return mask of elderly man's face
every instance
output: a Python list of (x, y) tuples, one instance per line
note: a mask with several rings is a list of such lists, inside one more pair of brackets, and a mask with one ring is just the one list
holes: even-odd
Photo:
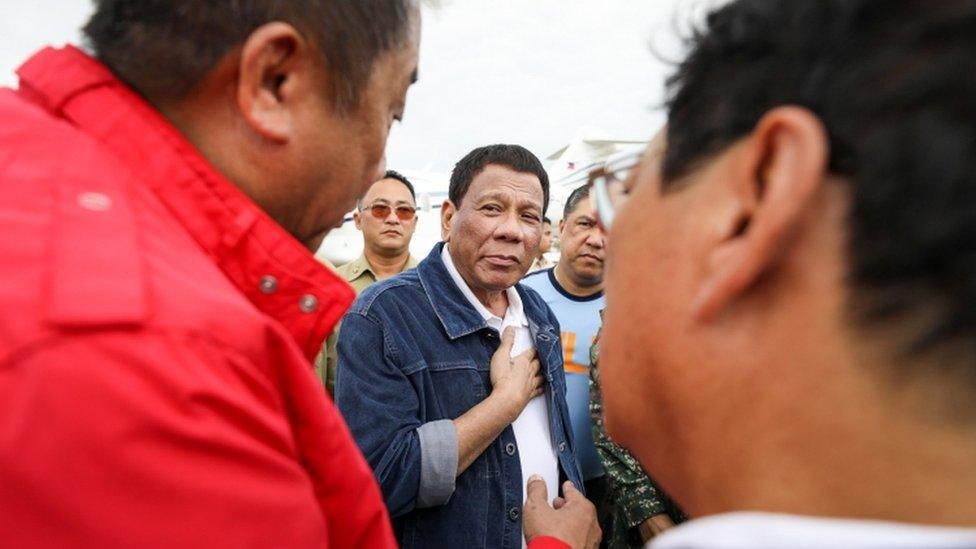
[(518, 172), (503, 166), (489, 165), (476, 175), (457, 209), (447, 202), (443, 214), (443, 224), (452, 257), (459, 272), (475, 293), (502, 291), (515, 285), (526, 273), (537, 255), (541, 239), (544, 195), (539, 178), (534, 174)]

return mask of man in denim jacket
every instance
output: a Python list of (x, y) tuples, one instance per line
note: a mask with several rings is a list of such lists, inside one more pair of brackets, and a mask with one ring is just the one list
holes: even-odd
[[(521, 517), (527, 482), (535, 474), (545, 482), (547, 493), (556, 496), (564, 479), (563, 498), (577, 507), (589, 506), (577, 491), (582, 483), (569, 424), (558, 322), (539, 295), (518, 284), (537, 254), (548, 195), (548, 178), (537, 157), (518, 145), (494, 145), (473, 150), (455, 166), (441, 216), (443, 241), (415, 269), (369, 287), (345, 317), (338, 345), (339, 363), (335, 400), (379, 480), (401, 547), (464, 547), (517, 548), (524, 545)], [(594, 540), (599, 537), (591, 505), (584, 517), (593, 522)]]

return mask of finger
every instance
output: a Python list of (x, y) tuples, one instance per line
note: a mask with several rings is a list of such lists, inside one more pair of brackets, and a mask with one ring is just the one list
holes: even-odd
[(531, 475), (526, 486), (527, 501), (530, 501), (535, 504), (541, 504), (548, 505), (548, 496), (546, 484), (543, 478), (538, 475)]
[(588, 537), (592, 540), (590, 545), (593, 549), (597, 549), (599, 547), (602, 540), (602, 530), (599, 525), (595, 517), (594, 518), (590, 530)]
[(545, 389), (544, 382), (544, 377), (536, 375), (532, 379), (531, 384), (533, 396), (537, 396), (543, 393)]
[(553, 508), (557, 510), (563, 507), (566, 503), (564, 498), (560, 497), (555, 497), (552, 503), (553, 507)]
[(528, 362), (534, 360), (536, 357), (536, 352), (535, 348), (531, 348), (518, 355), (517, 359), (518, 358), (523, 359)]
[(507, 349), (509, 354), (513, 346), (515, 337), (515, 331), (514, 327), (510, 326), (505, 328), (501, 337), (500, 349)]
[(575, 487), (571, 481), (567, 481), (563, 483), (563, 497), (567, 503), (571, 503), (575, 501), (582, 500), (586, 499), (584, 495)]

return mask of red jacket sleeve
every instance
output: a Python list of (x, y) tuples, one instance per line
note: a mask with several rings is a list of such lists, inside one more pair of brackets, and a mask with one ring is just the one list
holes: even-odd
[(572, 549), (570, 546), (557, 538), (545, 536), (546, 537), (537, 537), (527, 544), (527, 549)]
[[(204, 338), (168, 334), (136, 335), (118, 332), (54, 338), (0, 359), (0, 404), (0, 547), (57, 547), (85, 545), (95, 547), (329, 547), (329, 540), (357, 539), (378, 548), (392, 546), (392, 534), (375, 486), (364, 486), (354, 470), (349, 481), (340, 466), (330, 474), (340, 482), (318, 477), (303, 464), (290, 410), (272, 377), (238, 355)], [(339, 463), (348, 463), (356, 446), (322, 432), (339, 456)], [(333, 413), (310, 423), (317, 426), (342, 421)]]

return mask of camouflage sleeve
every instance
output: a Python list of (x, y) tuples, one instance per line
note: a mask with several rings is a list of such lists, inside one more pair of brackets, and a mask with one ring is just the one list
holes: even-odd
[(600, 390), (597, 357), (599, 344), (595, 343), (590, 351), (590, 413), (593, 424), (593, 436), (596, 448), (609, 480), (608, 486), (613, 500), (627, 522), (628, 528), (634, 528), (652, 516), (667, 512), (661, 494), (633, 456), (610, 439), (604, 427), (602, 397)]

